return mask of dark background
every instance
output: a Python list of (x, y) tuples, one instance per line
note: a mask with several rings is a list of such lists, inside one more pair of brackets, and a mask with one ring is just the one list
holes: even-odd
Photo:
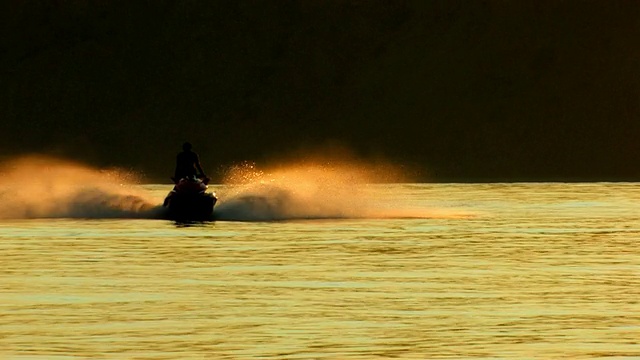
[(640, 1), (400, 1), (185, 1), (61, 1), (4, 0), (0, 6), (1, 33), (0, 72), (0, 153), (3, 159), (26, 153), (45, 153), (83, 161), (98, 166), (121, 166), (142, 171), (152, 180), (166, 179), (173, 172), (174, 158), (184, 140), (191, 141), (211, 174), (224, 165), (246, 160), (261, 163), (300, 149), (338, 143), (364, 158), (381, 158), (422, 168), (423, 181), (554, 181), (640, 180)]

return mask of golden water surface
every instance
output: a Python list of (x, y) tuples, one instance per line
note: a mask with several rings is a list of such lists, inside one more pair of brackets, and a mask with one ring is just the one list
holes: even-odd
[[(187, 225), (152, 219), (73, 219), (65, 218), (0, 220), (0, 359), (323, 359), (544, 358), (640, 358), (640, 184), (505, 184), (425, 185), (382, 185), (375, 190), (414, 206), (439, 210), (433, 217), (284, 220), (273, 222), (220, 221)], [(164, 194), (166, 185), (146, 189)]]

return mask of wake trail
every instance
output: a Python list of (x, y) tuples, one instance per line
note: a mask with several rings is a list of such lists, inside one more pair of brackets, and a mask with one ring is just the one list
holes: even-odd
[[(399, 171), (391, 166), (371, 165), (356, 161), (334, 162), (296, 162), (263, 171), (257, 170), (254, 164), (245, 163), (233, 167), (228, 171), (224, 184), (218, 191), (218, 202), (215, 207), (212, 220), (235, 221), (274, 221), (308, 219), (359, 219), (444, 218), (467, 217), (464, 213), (448, 210), (417, 207), (385, 190), (384, 185), (374, 184), (380, 180), (392, 182), (398, 179)], [(0, 164), (0, 219), (65, 218), (104, 219), (110, 218), (137, 219), (168, 219), (166, 209), (161, 206), (162, 200), (135, 185), (139, 182), (132, 173), (120, 170), (100, 170), (68, 161), (40, 156), (27, 156)]]
[(157, 199), (153, 199), (147, 194), (131, 186), (136, 180), (132, 174), (119, 170), (99, 170), (75, 163), (43, 156), (26, 156), (0, 165), (0, 218), (8, 219), (31, 218), (161, 218), (163, 209), (158, 204)]
[(465, 216), (457, 212), (435, 209), (427, 209), (413, 206), (385, 191), (383, 187), (371, 184), (393, 172), (388, 166), (375, 167), (357, 162), (349, 162), (329, 165), (308, 163), (288, 165), (265, 171), (258, 171), (253, 164), (245, 164), (232, 168), (227, 176), (227, 185), (219, 193), (219, 201), (214, 211), (216, 220), (241, 221), (271, 221), (309, 219), (376, 219), (407, 218), (448, 218)]

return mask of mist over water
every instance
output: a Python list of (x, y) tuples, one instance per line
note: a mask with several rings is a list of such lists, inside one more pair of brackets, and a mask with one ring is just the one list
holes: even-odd
[(153, 199), (143, 192), (133, 187), (136, 179), (132, 174), (119, 170), (99, 170), (64, 160), (40, 156), (26, 156), (0, 165), (0, 218), (152, 218), (158, 216), (160, 210)]
[(246, 163), (233, 167), (228, 173), (225, 181), (227, 185), (219, 194), (219, 204), (215, 209), (216, 218), (222, 220), (253, 221), (266, 221), (295, 219), (352, 218), (423, 218), (461, 216), (447, 211), (414, 207), (393, 197), (393, 193), (384, 193), (382, 182), (403, 180), (402, 174), (398, 169), (388, 165), (368, 165), (361, 162), (344, 162), (340, 163), (306, 163), (286, 165), (263, 171), (258, 169), (254, 164)]
[[(211, 190), (216, 191), (219, 199), (214, 211), (213, 220), (242, 221), (270, 221), (308, 219), (388, 218), (434, 218), (467, 216), (459, 212), (413, 206), (394, 196), (393, 192), (385, 191), (385, 182), (401, 182), (407, 180), (401, 170), (390, 165), (370, 164), (360, 161), (334, 161), (290, 162), (260, 170), (252, 163), (244, 163), (233, 166), (227, 171), (223, 185), (212, 185)], [(165, 209), (160, 205), (170, 186), (157, 191), (149, 191), (138, 186), (140, 182), (133, 173), (117, 169), (102, 170), (65, 160), (41, 156), (26, 156), (0, 164), (0, 218), (7, 219), (32, 218), (133, 218), (156, 219), (166, 218)]]

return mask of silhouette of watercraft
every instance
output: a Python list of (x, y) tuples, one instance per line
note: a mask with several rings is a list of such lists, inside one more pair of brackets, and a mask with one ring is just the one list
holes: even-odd
[(176, 220), (194, 220), (198, 221), (211, 220), (213, 215), (213, 209), (217, 199), (214, 193), (207, 191), (209, 178), (201, 179), (194, 177), (187, 177), (176, 181), (174, 178), (175, 186), (165, 198), (163, 205), (168, 211), (169, 218)]

